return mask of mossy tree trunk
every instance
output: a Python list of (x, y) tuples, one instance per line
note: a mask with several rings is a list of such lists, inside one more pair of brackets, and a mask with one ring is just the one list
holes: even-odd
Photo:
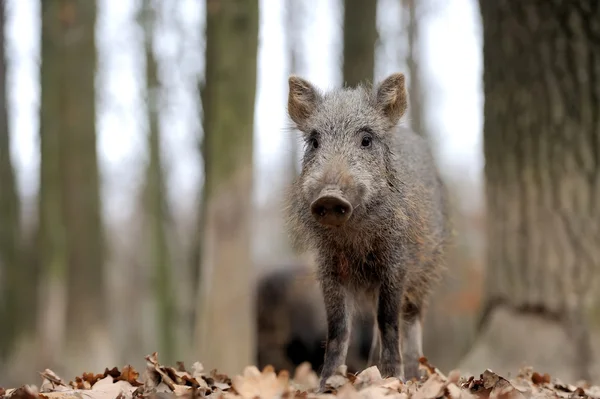
[(204, 222), (200, 300), (201, 311), (197, 323), (199, 349), (197, 353), (208, 368), (217, 368), (224, 373), (238, 373), (255, 359), (255, 313), (253, 303), (254, 270), (251, 254), (251, 230), (253, 159), (253, 132), (259, 22), (259, 3), (255, 0), (234, 0), (226, 2), (207, 0), (206, 51), (206, 78), (202, 93), (204, 112), (204, 135), (203, 152), (205, 177), (203, 210)]
[(42, 13), (41, 64), (40, 154), (39, 229), (40, 261), (41, 265), (39, 323), (38, 327), (40, 338), (41, 362), (51, 365), (55, 363), (62, 348), (64, 338), (66, 311), (66, 282), (68, 271), (66, 229), (63, 210), (61, 170), (61, 137), (66, 109), (65, 99), (60, 95), (63, 83), (69, 78), (60, 65), (60, 61), (65, 51), (63, 27), (66, 22), (62, 22), (63, 3), (51, 3), (40, 0)]
[(344, 0), (343, 23), (343, 80), (345, 85), (352, 86), (362, 83), (372, 82), (374, 77), (375, 55), (375, 48), (378, 37), (376, 21), (377, 1), (351, 0)]
[(150, 1), (144, 1), (142, 8), (141, 20), (144, 27), (145, 39), (147, 102), (148, 114), (148, 148), (149, 160), (146, 179), (146, 215), (148, 226), (149, 259), (154, 271), (154, 286), (156, 294), (159, 346), (160, 359), (167, 364), (172, 364), (175, 360), (175, 331), (178, 327), (175, 323), (175, 316), (174, 295), (171, 277), (171, 261), (165, 225), (168, 219), (168, 214), (161, 153), (161, 134), (159, 120), (159, 105), (161, 86), (158, 75), (158, 64), (153, 48), (155, 29), (157, 18), (157, 9)]
[[(41, 315), (45, 320), (44, 325), (55, 332), (43, 332), (54, 337), (54, 346), (61, 340), (65, 323), (67, 328), (65, 338), (74, 350), (92, 347), (99, 350), (93, 334), (106, 328), (104, 293), (104, 245), (102, 231), (99, 180), (96, 149), (96, 113), (95, 100), (96, 47), (95, 40), (96, 2), (87, 0), (71, 0), (51, 1), (41, 0), (42, 17), (41, 108), (40, 137), (42, 154), (40, 207), (43, 265), (46, 275), (43, 290), (47, 290)], [(63, 322), (60, 309), (66, 306), (66, 318)], [(87, 359), (94, 358), (88, 351)], [(55, 353), (61, 353), (54, 347)]]
[(484, 141), (486, 189), (488, 216), (488, 255), (485, 288), (485, 306), (478, 340), (460, 367), (478, 373), (488, 367), (499, 372), (517, 372), (520, 364), (527, 364), (567, 381), (591, 377), (600, 380), (600, 245), (600, 33), (600, 8), (584, 1), (521, 2), (480, 0), (484, 45)]

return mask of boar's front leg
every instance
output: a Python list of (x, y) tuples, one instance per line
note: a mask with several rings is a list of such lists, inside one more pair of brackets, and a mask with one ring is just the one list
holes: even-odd
[(404, 377), (408, 380), (413, 378), (420, 379), (419, 362), (419, 358), (423, 356), (422, 343), (422, 304), (408, 298), (406, 298), (402, 306), (402, 311), (403, 321), (401, 331), (401, 338), (402, 356), (404, 372)]
[(386, 281), (381, 284), (377, 312), (377, 320), (380, 331), (381, 343), (381, 373), (384, 378), (389, 377), (395, 377), (403, 379), (400, 349), (400, 316), (402, 292), (402, 287), (392, 281)]
[(352, 315), (347, 291), (340, 283), (328, 278), (324, 278), (321, 282), (326, 314), (328, 328), (323, 369), (322, 370), (319, 390), (323, 393), (328, 378), (335, 372), (337, 368), (345, 362), (348, 350), (350, 337), (350, 324)]

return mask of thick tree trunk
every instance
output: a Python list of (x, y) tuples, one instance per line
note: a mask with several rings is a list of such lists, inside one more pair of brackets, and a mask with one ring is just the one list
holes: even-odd
[(171, 277), (171, 263), (165, 224), (167, 220), (167, 205), (165, 195), (162, 160), (160, 148), (161, 135), (159, 124), (159, 95), (161, 87), (158, 76), (158, 64), (153, 49), (153, 37), (157, 11), (151, 3), (144, 1), (142, 20), (144, 25), (145, 35), (146, 73), (148, 118), (148, 141), (149, 163), (147, 172), (146, 195), (146, 215), (148, 226), (149, 259), (154, 271), (154, 284), (156, 296), (160, 359), (167, 364), (172, 364), (175, 360), (175, 332), (178, 327), (175, 323), (175, 315), (174, 295)]
[(204, 139), (203, 150), (205, 170), (204, 203), (204, 223), (202, 284), (200, 305), (202, 309), (197, 326), (198, 341), (200, 345), (199, 353), (205, 366), (229, 373), (238, 373), (255, 359), (255, 310), (253, 304), (254, 269), (251, 257), (251, 231), (254, 106), (257, 66), (258, 30), (258, 1), (238, 0), (226, 2), (207, 0), (206, 57), (206, 77), (202, 97), (204, 112)]
[[(42, 229), (45, 271), (50, 274), (44, 287), (56, 302), (57, 309), (50, 309), (58, 314), (65, 301), (62, 285), (67, 284), (67, 339), (76, 356), (82, 355), (81, 349), (86, 348), (87, 355), (79, 360), (96, 360), (94, 350), (107, 353), (97, 334), (106, 331), (103, 270), (104, 258), (100, 204), (99, 181), (96, 150), (95, 89), (96, 55), (95, 36), (96, 2), (87, 0), (42, 1), (41, 5), (42, 15), (41, 123), (40, 130), (42, 146)], [(42, 311), (48, 323), (58, 329), (56, 333), (60, 335), (61, 317), (55, 318)]]
[(65, 50), (61, 39), (60, 3), (51, 4), (42, 0), (41, 75), (40, 152), (41, 153), (40, 172), (39, 216), (40, 229), (39, 239), (42, 276), (40, 283), (38, 325), (41, 353), (40, 363), (45, 363), (50, 367), (58, 361), (58, 356), (62, 349), (66, 312), (67, 244), (62, 201), (60, 152), (62, 123), (61, 118), (65, 113), (65, 102), (56, 98), (61, 89), (61, 82), (68, 80), (59, 63)]
[(376, 22), (377, 1), (351, 0), (344, 0), (344, 17), (343, 38), (344, 42), (343, 51), (343, 76), (344, 84), (350, 86), (354, 86), (360, 83), (372, 82), (374, 76), (375, 54), (375, 47), (378, 37)]
[(593, 377), (599, 380), (600, 340), (599, 332), (600, 315), (600, 161), (600, 8), (587, 1), (522, 2), (480, 0), (484, 38), (484, 72), (485, 104), (484, 143), (488, 217), (488, 262), (485, 292), (486, 298), (479, 339), (461, 366), (477, 373), (488, 367), (501, 372), (516, 372), (520, 364), (528, 364), (566, 380)]

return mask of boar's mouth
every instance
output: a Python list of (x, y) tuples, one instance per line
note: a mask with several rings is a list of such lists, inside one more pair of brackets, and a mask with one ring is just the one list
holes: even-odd
[(325, 226), (335, 227), (339, 227), (346, 223), (353, 213), (353, 206), (342, 194), (339, 190), (325, 189), (319, 195), (310, 205), (310, 210), (313, 217), (317, 222)]

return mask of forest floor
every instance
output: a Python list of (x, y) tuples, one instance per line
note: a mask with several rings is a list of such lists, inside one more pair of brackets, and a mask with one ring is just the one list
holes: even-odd
[(446, 376), (422, 358), (420, 363), (425, 375), (420, 381), (409, 381), (404, 383), (395, 378), (382, 378), (376, 367), (371, 367), (357, 374), (346, 373), (344, 367), (328, 380), (328, 391), (317, 395), (318, 377), (307, 362), (299, 366), (291, 377), (287, 371), (276, 373), (270, 365), (261, 371), (254, 366), (247, 366), (242, 375), (230, 377), (213, 371), (207, 372), (199, 362), (194, 363), (190, 371), (180, 362), (175, 368), (159, 364), (157, 354), (146, 356), (147, 367), (141, 375), (130, 366), (107, 369), (102, 374), (84, 373), (67, 383), (49, 369), (41, 373), (42, 381), (41, 386), (29, 385), (11, 389), (0, 388), (0, 398), (22, 399), (45, 398), (63, 399), (102, 398), (196, 398), (200, 397), (223, 398), (341, 398), (353, 399), (368, 398), (430, 399), (445, 398), (460, 399), (567, 398), (585, 398), (600, 399), (600, 387), (579, 383), (575, 385), (564, 383), (546, 374), (542, 375), (529, 368), (521, 369), (517, 376), (509, 380), (488, 369), (479, 376), (461, 376), (457, 369)]

